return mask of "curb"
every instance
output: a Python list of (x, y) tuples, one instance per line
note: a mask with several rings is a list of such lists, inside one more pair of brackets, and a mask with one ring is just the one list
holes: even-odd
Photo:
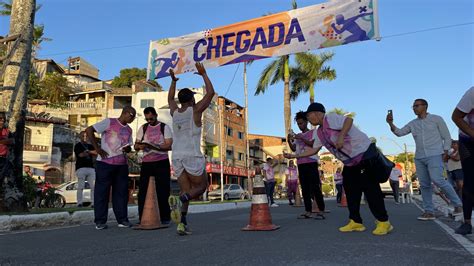
[[(88, 210), (86, 211), (77, 211), (71, 214), (68, 212), (63, 212), (39, 214), (19, 215), (4, 215), (0, 216), (0, 233), (22, 230), (60, 226), (86, 224), (91, 224), (94, 220), (94, 210)], [(231, 203), (212, 204), (194, 205), (189, 205), (189, 213), (200, 213), (230, 210), (245, 208), (250, 208), (252, 202), (235, 202)], [(138, 220), (138, 206), (130, 206), (128, 209), (128, 218), (131, 220)], [(115, 218), (112, 207), (108, 209), (108, 221), (115, 221)]]

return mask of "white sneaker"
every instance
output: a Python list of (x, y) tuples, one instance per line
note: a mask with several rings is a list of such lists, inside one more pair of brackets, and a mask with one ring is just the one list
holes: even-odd
[(269, 206), (271, 207), (278, 207), (279, 205), (275, 203), (274, 203)]

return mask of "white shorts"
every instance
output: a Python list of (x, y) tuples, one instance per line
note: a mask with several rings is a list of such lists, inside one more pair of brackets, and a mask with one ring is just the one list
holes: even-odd
[(172, 164), (174, 172), (174, 176), (177, 177), (181, 176), (184, 170), (189, 174), (195, 176), (201, 176), (203, 173), (205, 169), (205, 158), (202, 156), (194, 156), (196, 157), (174, 158), (172, 160)]

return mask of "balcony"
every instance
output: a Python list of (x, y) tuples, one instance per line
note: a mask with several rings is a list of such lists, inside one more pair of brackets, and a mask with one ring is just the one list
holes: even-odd
[(48, 152), (50, 147), (42, 145), (38, 145), (24, 144), (24, 151), (29, 151), (44, 152)]

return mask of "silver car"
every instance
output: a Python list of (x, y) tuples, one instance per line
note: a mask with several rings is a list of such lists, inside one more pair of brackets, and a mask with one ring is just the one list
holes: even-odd
[[(244, 199), (248, 197), (248, 194), (240, 185), (236, 184), (226, 184), (223, 189), (224, 195), (224, 200), (233, 199)], [(219, 187), (214, 190), (208, 193), (208, 199), (210, 200), (221, 199), (221, 188)]]

